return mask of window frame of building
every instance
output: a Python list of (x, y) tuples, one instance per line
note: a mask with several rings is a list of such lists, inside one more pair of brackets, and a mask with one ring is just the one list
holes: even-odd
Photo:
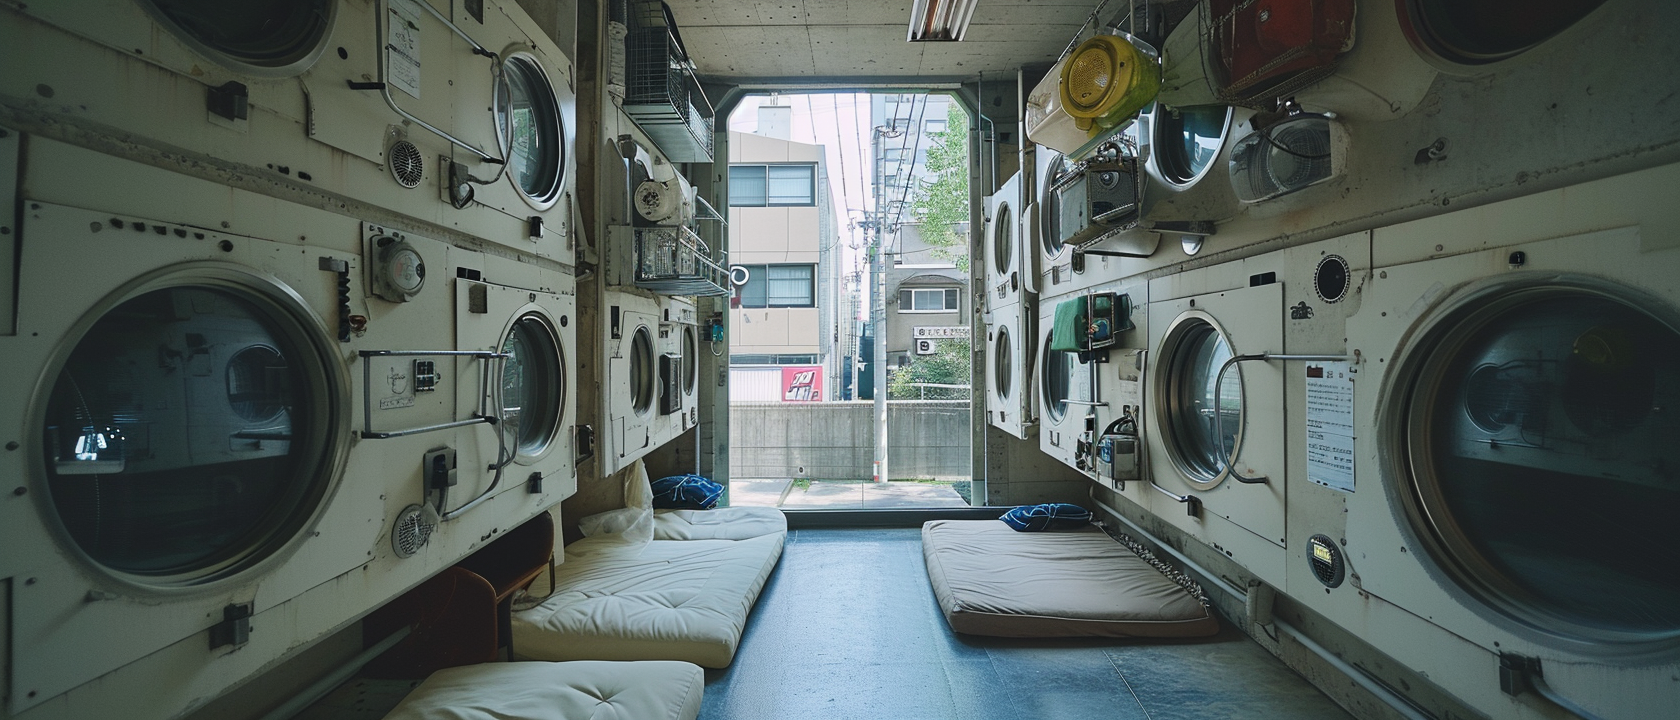
[(929, 119), (924, 122), (924, 133), (929, 135), (944, 132), (948, 130), (948, 121), (944, 119)]
[[(929, 287), (925, 288), (900, 288), (898, 313), (923, 314), (944, 314), (960, 312), (960, 288), (952, 287)], [(941, 293), (940, 308), (917, 308), (916, 298), (918, 294), (931, 294)]]
[[(774, 264), (739, 265), (747, 270), (749, 280), (737, 288), (731, 303), (731, 308), (759, 309), (768, 308), (815, 308), (816, 265), (805, 263)], [(787, 293), (772, 298), (771, 285), (773, 281), (804, 283), (804, 292), (790, 301)], [(771, 269), (801, 269), (805, 271), (802, 277), (772, 277)]]
[[(729, 195), (730, 207), (816, 207), (817, 163), (739, 163), (729, 165), (730, 190)], [(796, 195), (786, 194), (776, 195), (775, 183), (779, 180), (783, 183), (804, 181), (802, 191)], [(761, 190), (750, 194), (745, 191), (749, 186)], [(803, 175), (803, 177), (785, 177), (791, 174)], [(774, 178), (779, 170), (784, 177)], [(756, 177), (748, 176), (756, 171)]]

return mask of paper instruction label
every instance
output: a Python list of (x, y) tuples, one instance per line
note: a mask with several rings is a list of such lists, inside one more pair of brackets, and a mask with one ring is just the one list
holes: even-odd
[(420, 97), (420, 10), (408, 0), (394, 0), (389, 4), (386, 21), (388, 30), (387, 39), (387, 82), (417, 99)]
[(1305, 364), (1307, 471), (1309, 481), (1346, 492), (1353, 492), (1355, 488), (1354, 465), (1354, 395), (1355, 371), (1350, 362), (1310, 362)]

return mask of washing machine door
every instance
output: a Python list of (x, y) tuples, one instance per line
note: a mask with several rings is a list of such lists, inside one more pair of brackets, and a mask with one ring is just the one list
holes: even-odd
[(1463, 294), (1422, 323), (1423, 338), (1405, 353), (1391, 405), (1403, 408), (1386, 439), (1405, 461), (1409, 516), (1437, 562), (1488, 606), (1547, 633), (1590, 642), (1674, 644), (1680, 635), (1680, 489), (1673, 448), (1680, 431), (1680, 373), (1680, 315), (1670, 303), (1595, 279), (1552, 275), (1543, 282), (1498, 284)]
[(608, 340), (608, 370), (606, 402), (610, 421), (607, 440), (608, 455), (603, 461), (603, 473), (610, 473), (626, 467), (658, 445), (652, 431), (652, 426), (657, 416), (658, 382), (658, 319), (652, 313), (626, 311), (621, 313), (621, 338)]
[(1037, 414), (1036, 389), (1031, 370), (1037, 349), (1035, 302), (1020, 302), (1001, 307), (989, 314), (986, 331), (987, 350), (986, 354), (987, 416), (990, 424), (1018, 438), (1027, 439), (1036, 429)]
[(1054, 330), (1053, 318), (1044, 316), (1040, 310), (1036, 387), (1039, 415), (1039, 438), (1041, 451), (1070, 467), (1083, 471), (1089, 470), (1080, 464), (1077, 449), (1080, 436), (1094, 420), (1093, 404), (1096, 364), (1082, 361), (1078, 353), (1051, 349), (1051, 336)]
[(1022, 218), (1023, 239), (1021, 257), (1027, 264), (1023, 267), (1026, 292), (1043, 293), (1052, 284), (1046, 277), (1059, 260), (1065, 261), (1067, 253), (1061, 238), (1061, 222), (1062, 206), (1059, 195), (1054, 192), (1055, 183), (1067, 173), (1070, 162), (1059, 152), (1040, 146), (1034, 151), (1035, 173), (1032, 194)]
[(1152, 300), (1149, 306), (1150, 345), (1155, 348), (1148, 432), (1152, 461), (1149, 472), (1162, 487), (1199, 494), (1205, 508), (1277, 545), (1284, 545), (1284, 488), (1285, 466), (1284, 367), (1276, 362), (1230, 362), (1234, 356), (1279, 352), (1283, 346), (1283, 284), (1272, 284), (1164, 301)]
[(987, 198), (987, 219), (985, 237), (985, 248), (987, 301), (989, 305), (1004, 305), (1017, 301), (1022, 289), (1021, 273), (1022, 259), (1020, 249), (1020, 224), (1022, 208), (1020, 191), (1021, 175), (1017, 173), (1004, 182), (995, 194)]

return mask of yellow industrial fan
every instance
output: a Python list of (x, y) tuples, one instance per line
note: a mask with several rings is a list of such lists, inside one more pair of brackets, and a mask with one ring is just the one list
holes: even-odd
[(1079, 45), (1062, 66), (1060, 76), (1061, 109), (1074, 119), (1076, 127), (1089, 132), (1114, 128), (1135, 116), (1155, 98), (1161, 86), (1161, 69), (1155, 54), (1144, 49), (1127, 37), (1112, 35), (1095, 35)]

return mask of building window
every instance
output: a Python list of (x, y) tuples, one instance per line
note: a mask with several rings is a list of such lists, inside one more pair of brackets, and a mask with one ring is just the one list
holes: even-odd
[(935, 288), (931, 289), (899, 290), (899, 312), (956, 312), (958, 308), (958, 288)]
[(742, 265), (748, 272), (748, 281), (737, 288), (733, 306), (742, 308), (787, 307), (814, 307), (814, 265)]
[(731, 165), (730, 170), (730, 205), (738, 207), (793, 206), (815, 206), (815, 164), (790, 164), (786, 165)]
[(927, 120), (924, 125), (925, 133), (930, 134), (946, 132), (947, 128), (947, 120), (941, 119)]

